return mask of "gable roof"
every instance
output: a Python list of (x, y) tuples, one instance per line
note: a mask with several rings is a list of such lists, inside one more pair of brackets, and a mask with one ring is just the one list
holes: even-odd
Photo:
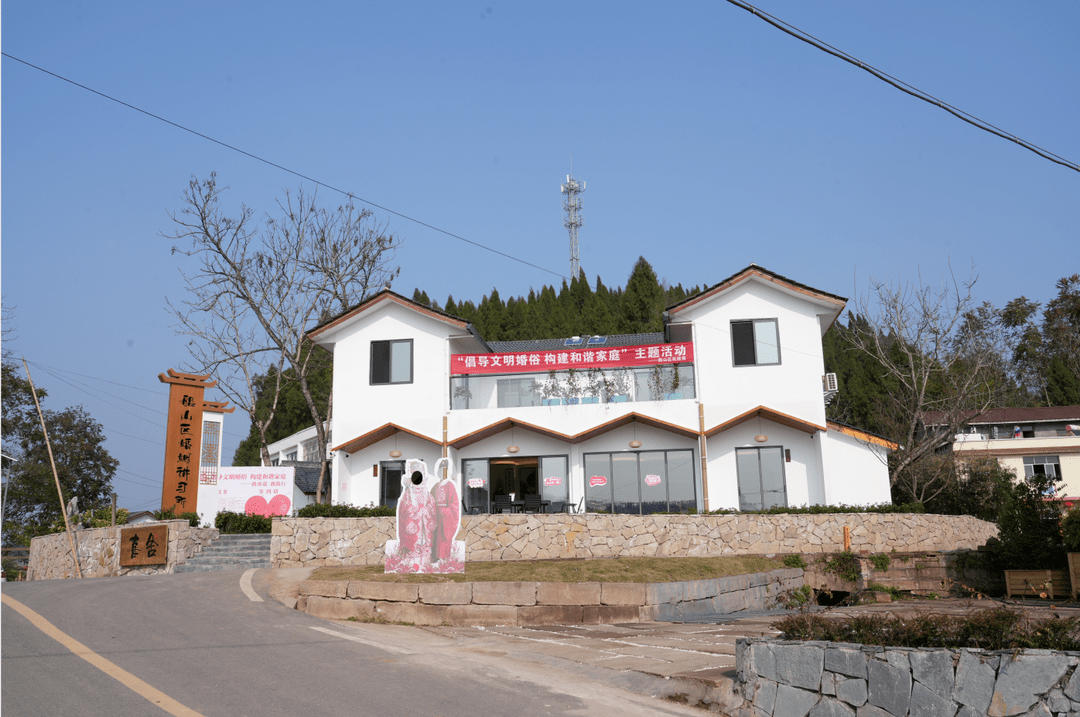
[(493, 353), (508, 353), (587, 349), (601, 349), (613, 347), (647, 345), (665, 343), (664, 333), (656, 333), (624, 334), (603, 336), (607, 340), (602, 344), (589, 345), (585, 343), (589, 337), (585, 336), (581, 337), (583, 341), (580, 345), (568, 346), (564, 343), (571, 337), (548, 339), (504, 341), (486, 342)]
[(847, 302), (847, 298), (816, 289), (773, 272), (755, 264), (752, 264), (713, 286), (668, 307), (666, 313), (668, 317), (674, 317), (679, 313), (728, 290), (746, 281), (756, 279), (773, 284), (789, 292), (798, 294), (819, 304), (831, 305), (835, 310), (832, 322), (839, 316)]
[(442, 446), (441, 441), (410, 430), (390, 422), (339, 445), (331, 448), (332, 451), (342, 451), (351, 454), (375, 444), (400, 432), (408, 434), (421, 439)]
[(409, 299), (386, 288), (359, 304), (329, 319), (308, 331), (307, 336), (314, 341), (321, 335), (354, 319), (366, 312), (387, 302), (392, 302), (455, 327), (472, 331), (472, 325), (464, 319)]
[(704, 436), (711, 437), (742, 424), (755, 418), (762, 418), (768, 421), (785, 426), (811, 434), (820, 431), (825, 431), (827, 427), (817, 425), (765, 406), (761, 405), (705, 431)]

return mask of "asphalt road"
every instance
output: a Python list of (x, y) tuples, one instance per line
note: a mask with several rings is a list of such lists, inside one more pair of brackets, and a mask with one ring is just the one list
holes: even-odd
[[(450, 639), (411, 627), (327, 622), (290, 609), (271, 599), (257, 575), (253, 585), (264, 601), (253, 602), (240, 587), (241, 571), (227, 572), (1, 584), (4, 600), (0, 618), (0, 709), (5, 717), (188, 715), (194, 717), (357, 715), (425, 715), (435, 717), (574, 715), (694, 715), (701, 711), (628, 692), (554, 667), (514, 659), (503, 652), (464, 649)], [(67, 636), (67, 647), (17, 610), (10, 600), (18, 601)], [(72, 652), (70, 639), (82, 644), (95, 665)]]

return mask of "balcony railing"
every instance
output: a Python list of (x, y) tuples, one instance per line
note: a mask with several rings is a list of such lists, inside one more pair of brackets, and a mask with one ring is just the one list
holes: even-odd
[(693, 363), (638, 368), (592, 369), (493, 375), (487, 374), (451, 377), (451, 410), (570, 405), (692, 399), (696, 398)]

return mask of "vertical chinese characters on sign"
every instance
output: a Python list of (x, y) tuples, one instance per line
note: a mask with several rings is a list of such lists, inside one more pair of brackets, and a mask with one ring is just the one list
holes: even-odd
[(169, 368), (167, 374), (159, 374), (159, 381), (170, 385), (170, 392), (166, 434), (165, 457), (161, 506), (162, 510), (173, 509), (176, 514), (197, 511), (197, 486), (199, 477), (204, 408), (221, 412), (232, 412), (223, 408), (225, 403), (204, 403), (204, 390), (216, 386), (216, 382), (205, 376), (181, 373)]

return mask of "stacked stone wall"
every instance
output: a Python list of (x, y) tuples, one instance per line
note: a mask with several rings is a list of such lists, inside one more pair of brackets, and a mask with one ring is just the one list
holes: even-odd
[[(843, 527), (849, 527), (852, 551), (873, 553), (892, 552), (975, 550), (998, 532), (994, 524), (967, 516), (904, 514), (847, 513), (838, 514), (720, 515), (636, 515), (499, 514), (462, 517), (462, 529), (457, 538), (466, 542), (466, 561), (578, 558), (715, 556), (749, 554), (824, 553), (844, 550)], [(370, 518), (277, 518), (273, 521), (271, 557), (274, 567), (382, 564), (385, 541), (396, 537), (394, 517)]]
[(1044, 717), (1073, 715), (1080, 712), (1080, 653), (1044, 650), (996, 651), (885, 647), (819, 642), (788, 642), (757, 638), (740, 638), (737, 643), (738, 674), (734, 692), (742, 703), (728, 708), (735, 717), (1006, 717), (1017, 715)]
[(307, 580), (301, 584), (296, 608), (316, 616), (331, 619), (380, 619), (421, 625), (490, 626), (499, 625), (592, 624), (632, 623), (657, 620), (670, 621), (691, 616), (773, 608), (777, 595), (802, 586), (802, 570), (783, 569), (770, 572), (704, 580), (654, 584), (598, 582), (578, 583), (497, 582), (400, 583), (356, 580), (348, 581)]
[[(165, 563), (161, 565), (121, 567), (119, 563), (121, 529), (128, 526), (121, 526), (73, 531), (82, 577), (103, 577), (140, 574), (173, 573), (176, 565), (181, 564), (218, 538), (220, 532), (215, 528), (193, 528), (187, 520), (161, 521), (168, 525), (168, 544)], [(27, 573), (27, 580), (74, 578), (76, 573), (67, 532), (32, 538)]]

